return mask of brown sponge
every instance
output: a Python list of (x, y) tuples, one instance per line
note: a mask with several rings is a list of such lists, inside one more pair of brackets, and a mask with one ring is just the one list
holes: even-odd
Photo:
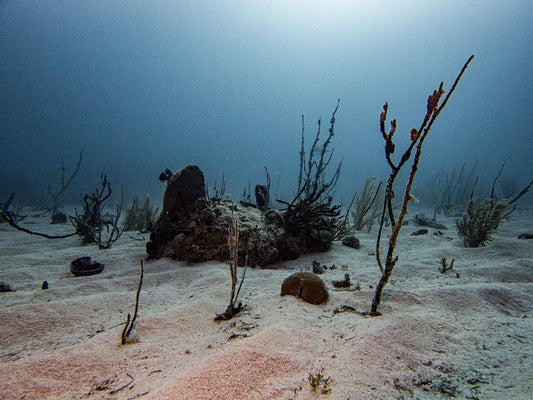
[(292, 295), (305, 301), (312, 304), (321, 304), (327, 300), (328, 294), (324, 281), (316, 275), (310, 272), (299, 272), (291, 275), (283, 281), (281, 289), (281, 295)]

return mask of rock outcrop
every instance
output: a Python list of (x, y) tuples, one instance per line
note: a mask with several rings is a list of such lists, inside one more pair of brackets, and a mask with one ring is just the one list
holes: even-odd
[(239, 221), (239, 265), (259, 266), (264, 267), (285, 260), (294, 259), (305, 253), (328, 250), (331, 244), (332, 232), (301, 232), (287, 227), (282, 212), (266, 208), (264, 201), (259, 207), (246, 203), (238, 203), (230, 200), (212, 199), (207, 200), (203, 174), (197, 166), (191, 165), (174, 174), (169, 180), (164, 197), (162, 210), (146, 246), (147, 255), (151, 258), (168, 257), (193, 263), (197, 263), (212, 260), (227, 261), (229, 257), (228, 238), (228, 231), (232, 218)]

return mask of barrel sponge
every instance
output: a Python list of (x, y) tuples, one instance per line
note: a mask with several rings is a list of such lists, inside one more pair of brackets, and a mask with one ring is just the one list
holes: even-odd
[(292, 295), (309, 303), (318, 305), (326, 301), (328, 297), (328, 292), (324, 282), (321, 278), (314, 274), (309, 272), (298, 272), (289, 276), (283, 281), (281, 289), (281, 295)]

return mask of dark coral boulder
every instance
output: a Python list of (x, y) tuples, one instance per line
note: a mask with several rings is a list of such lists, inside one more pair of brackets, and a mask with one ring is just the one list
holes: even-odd
[(163, 207), (160, 215), (150, 236), (150, 240), (146, 246), (147, 255), (151, 258), (159, 258), (163, 256), (164, 248), (169, 241), (173, 240), (175, 236), (184, 230), (189, 224), (193, 216), (197, 211), (199, 202), (205, 202), (206, 194), (204, 176), (199, 167), (195, 165), (189, 165), (172, 175), (168, 181), (163, 200)]
[(189, 165), (172, 175), (168, 182), (164, 195), (162, 211), (157, 222), (157, 226), (166, 226), (178, 223), (184, 224), (188, 222), (191, 216), (196, 210), (198, 199), (205, 199), (206, 195), (204, 175), (198, 166), (194, 165)]

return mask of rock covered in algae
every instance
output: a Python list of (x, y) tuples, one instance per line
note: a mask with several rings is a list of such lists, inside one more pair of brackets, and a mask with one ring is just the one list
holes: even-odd
[(316, 275), (310, 272), (298, 272), (289, 276), (283, 281), (281, 289), (281, 295), (292, 295), (309, 303), (317, 305), (326, 301), (328, 297), (328, 293), (324, 281)]
[(246, 202), (236, 202), (215, 197), (207, 198), (204, 175), (198, 166), (190, 165), (170, 176), (164, 195), (162, 211), (150, 235), (150, 240), (146, 245), (146, 251), (149, 258), (167, 257), (193, 263), (198, 263), (213, 260), (225, 261), (229, 260), (228, 229), (236, 219), (239, 223), (238, 265), (266, 267), (284, 260), (294, 259), (305, 253), (326, 251), (330, 248), (334, 232), (326, 229), (289, 229), (283, 212), (268, 208), (268, 188), (259, 189), (261, 193), (257, 206)]

